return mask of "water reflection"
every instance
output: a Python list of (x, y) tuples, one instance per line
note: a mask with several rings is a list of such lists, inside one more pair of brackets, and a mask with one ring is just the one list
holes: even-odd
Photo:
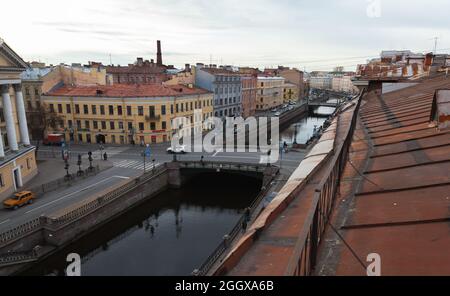
[[(261, 181), (255, 178), (244, 177), (240, 175), (222, 174), (203, 175), (197, 178), (180, 190), (169, 190), (124, 215), (91, 234), (85, 237), (46, 260), (37, 264), (25, 274), (43, 275), (56, 271), (63, 275), (66, 264), (65, 259), (68, 254), (73, 252), (78, 253), (82, 256), (82, 275), (189, 275), (194, 269), (199, 267), (236, 223), (244, 210), (257, 195), (260, 189)], [(222, 186), (227, 183), (231, 186)]]

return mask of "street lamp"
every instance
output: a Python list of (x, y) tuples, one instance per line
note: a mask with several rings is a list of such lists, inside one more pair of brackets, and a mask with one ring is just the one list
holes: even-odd
[(81, 168), (82, 161), (82, 157), (81, 154), (78, 154), (78, 160), (77, 164), (79, 167), (79, 169), (77, 173), (78, 176), (82, 176), (83, 174), (83, 172)]
[(93, 169), (92, 163), (93, 159), (92, 157), (92, 153), (90, 150), (88, 153), (88, 159), (90, 163), (89, 167), (89, 171), (92, 171)]
[(67, 160), (65, 163), (65, 167), (64, 167), (66, 171), (66, 175), (65, 178), (66, 180), (70, 180), (69, 167), (70, 166)]

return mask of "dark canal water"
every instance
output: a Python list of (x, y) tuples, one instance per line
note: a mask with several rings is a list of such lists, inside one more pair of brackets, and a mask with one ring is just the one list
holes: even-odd
[(313, 110), (308, 116), (303, 118), (292, 124), (287, 128), (280, 133), (280, 143), (294, 144), (295, 139), (297, 144), (304, 144), (313, 136), (315, 127), (317, 129), (321, 127), (326, 120), (328, 116), (332, 114), (336, 109), (332, 107), (318, 107)]
[(62, 276), (67, 265), (66, 258), (68, 253), (79, 253), (82, 258), (81, 271), (82, 275), (190, 275), (193, 270), (199, 267), (219, 244), (225, 234), (230, 232), (246, 208), (260, 192), (261, 180), (245, 176), (221, 173), (201, 174), (179, 190), (169, 190), (148, 201), (66, 248), (46, 260), (36, 264), (33, 268), (23, 274), (28, 275), (43, 275), (56, 272)]

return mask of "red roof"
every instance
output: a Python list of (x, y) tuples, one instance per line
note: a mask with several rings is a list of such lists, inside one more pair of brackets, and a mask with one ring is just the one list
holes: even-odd
[(209, 93), (207, 90), (195, 87), (191, 88), (183, 85), (167, 86), (159, 84), (146, 84), (142, 85), (136, 84), (114, 84), (116, 85), (102, 86), (77, 86), (73, 87), (69, 86), (64, 86), (46, 94), (48, 96), (59, 96), (82, 97), (161, 97), (168, 96), (166, 97), (180, 96), (204, 94)]

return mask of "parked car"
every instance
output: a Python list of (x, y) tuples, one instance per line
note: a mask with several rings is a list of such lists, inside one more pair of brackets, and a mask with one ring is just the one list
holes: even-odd
[(167, 153), (172, 154), (184, 154), (186, 153), (185, 146), (186, 145), (181, 145), (179, 146), (171, 147), (167, 148)]
[(14, 196), (10, 198), (3, 201), (3, 204), (4, 208), (10, 209), (14, 209), (15, 210), (24, 205), (33, 203), (33, 200), (35, 197), (34, 193), (30, 191), (21, 191), (23, 192), (18, 192), (14, 194)]
[(272, 109), (271, 112), (276, 113), (274, 112), (278, 112), (278, 111), (275, 107), (275, 109)]
[(276, 112), (274, 115), (274, 116), (278, 117), (282, 114), (280, 112)]

